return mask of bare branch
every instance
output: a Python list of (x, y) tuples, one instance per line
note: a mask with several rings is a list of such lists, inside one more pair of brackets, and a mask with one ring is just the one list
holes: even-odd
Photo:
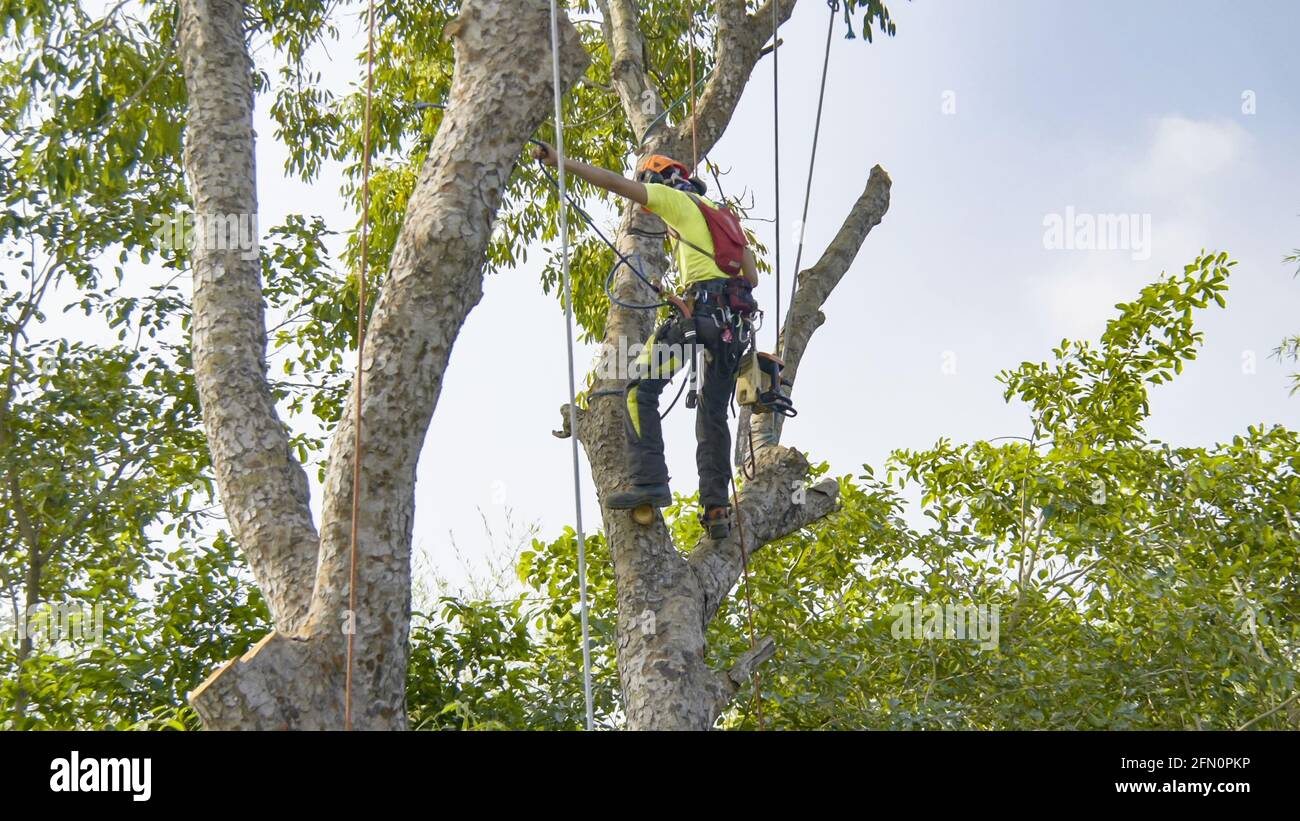
[(783, 376), (792, 381), (807, 345), (814, 331), (825, 320), (819, 311), (851, 265), (871, 229), (881, 222), (889, 206), (892, 179), (880, 165), (872, 168), (865, 188), (833, 239), (815, 265), (799, 274), (799, 285), (782, 330), (785, 339), (782, 348), (785, 364)]
[[(562, 423), (560, 428), (552, 431), (553, 436), (560, 439), (566, 439), (573, 435), (572, 421), (570, 417), (570, 406), (566, 403), (559, 408), (562, 416)], [(584, 417), (587, 412), (584, 408), (578, 407), (576, 415), (579, 430), (583, 427), (583, 421)]]
[(747, 682), (753, 677), (757, 668), (775, 655), (776, 643), (772, 637), (763, 637), (750, 649), (740, 655), (730, 669), (718, 675), (719, 682), (717, 702), (714, 711), (715, 715), (720, 715), (735, 694)]
[(775, 656), (776, 646), (775, 641), (770, 637), (764, 637), (757, 642), (755, 646), (741, 655), (733, 666), (727, 671), (726, 675), (735, 691), (752, 677), (758, 666)]

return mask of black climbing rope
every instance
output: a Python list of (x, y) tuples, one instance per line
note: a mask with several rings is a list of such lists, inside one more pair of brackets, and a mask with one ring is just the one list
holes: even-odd
[[(815, 162), (817, 154), (828, 70), (833, 30), (838, 9), (838, 0), (828, 0), (829, 14), (817, 110), (802, 212), (794, 272), (790, 296), (790, 303), (792, 307), (797, 287), (804, 244)], [(781, 340), (778, 358), (784, 358), (785, 342), (778, 330), (778, 336)]]

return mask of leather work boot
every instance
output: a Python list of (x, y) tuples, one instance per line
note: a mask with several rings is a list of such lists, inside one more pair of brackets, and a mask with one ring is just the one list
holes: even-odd
[(606, 501), (607, 508), (618, 510), (629, 510), (646, 505), (657, 507), (666, 507), (672, 504), (671, 491), (666, 483), (646, 485), (633, 485), (630, 490), (619, 491), (611, 494)]
[(729, 534), (731, 526), (729, 506), (714, 506), (706, 508), (700, 516), (700, 521), (711, 539), (716, 540), (725, 539)]

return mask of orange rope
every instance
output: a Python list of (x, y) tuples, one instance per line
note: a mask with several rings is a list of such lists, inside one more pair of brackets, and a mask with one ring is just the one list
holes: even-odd
[(373, 92), (374, 24), (374, 1), (369, 1), (367, 19), (367, 74), (363, 134), (362, 191), (362, 218), (360, 240), (360, 266), (358, 288), (358, 313), (357, 320), (358, 346), (354, 401), (354, 441), (350, 546), (349, 609), (351, 620), (346, 642), (346, 661), (344, 719), (345, 730), (352, 730), (352, 686), (354, 663), (354, 636), (358, 621), (356, 617), (356, 598), (358, 555), (358, 525), (361, 497), (362, 425), (362, 403), (363, 362), (366, 334), (365, 320), (368, 267), (368, 236), (370, 193), (369, 185), (371, 150), (371, 108)]

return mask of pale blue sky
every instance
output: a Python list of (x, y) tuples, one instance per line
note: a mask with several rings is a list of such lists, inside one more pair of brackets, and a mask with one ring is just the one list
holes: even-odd
[[(1300, 327), (1300, 284), (1280, 258), (1300, 242), (1300, 104), (1294, 92), (1300, 61), (1293, 39), (1300, 11), (1286, 3), (1239, 3), (1231, 20), (1217, 3), (896, 2), (897, 37), (868, 44), (836, 37), (804, 260), (815, 260), (878, 162), (894, 180), (892, 205), (826, 308), (828, 320), (811, 345), (795, 394), (801, 412), (784, 437), (841, 473), (880, 463), (893, 447), (925, 447), (944, 435), (960, 440), (1027, 433), (1024, 411), (1004, 404), (995, 374), (1026, 359), (1041, 360), (1063, 336), (1096, 336), (1113, 309), (1165, 269), (1178, 270), (1203, 246), (1226, 249), (1240, 261), (1226, 311), (1205, 315), (1206, 349), (1177, 382), (1154, 392), (1151, 434), (1178, 443), (1207, 444), (1228, 438), (1251, 423), (1300, 422), (1300, 397), (1288, 398), (1284, 367), (1266, 356), (1283, 335)], [(550, 437), (565, 397), (564, 327), (555, 302), (541, 295), (533, 266), (492, 278), (460, 337), (421, 463), (415, 543), (454, 579), (449, 530), (467, 557), (489, 547), (478, 513), (497, 523), (507, 507), (551, 536), (573, 519), (567, 442)], [(823, 3), (804, 1), (783, 33), (788, 49), (781, 63), (784, 266), (794, 265), (793, 221), (800, 212), (827, 11)], [(766, 61), (754, 74), (740, 110), (712, 158), (733, 171), (728, 188), (751, 187), (761, 215), (771, 216), (771, 64)], [(1043, 218), (1069, 206), (1083, 213), (1150, 213), (1153, 232), (1150, 260), (1134, 261), (1130, 252), (1045, 250)], [(679, 408), (665, 425), (675, 491), (695, 489), (693, 417)], [(584, 464), (588, 528), (600, 525)], [(1255, 92), (1256, 114), (1242, 114), (1242, 93)], [(955, 92), (956, 114), (941, 113), (946, 91)], [(264, 202), (277, 195), (270, 175), (263, 177)], [(1243, 357), (1254, 351), (1256, 374), (1243, 373)], [(956, 358), (956, 374), (944, 374), (945, 352)], [(774, 305), (770, 281), (762, 301)]]
[[(1004, 404), (995, 373), (1027, 359), (1038, 361), (1064, 336), (1096, 338), (1116, 301), (1130, 298), (1163, 269), (1177, 270), (1202, 247), (1227, 250), (1239, 261), (1226, 310), (1204, 315), (1205, 349), (1175, 384), (1154, 390), (1150, 433), (1173, 443), (1206, 444), (1224, 440), (1253, 423), (1300, 424), (1300, 397), (1287, 397), (1287, 368), (1267, 356), (1285, 334), (1300, 331), (1300, 283), (1280, 258), (1300, 243), (1300, 104), (1295, 90), (1300, 74), (1300, 6), (1286, 2), (1099, 2), (892, 0), (897, 37), (844, 41), (837, 31), (804, 260), (814, 261), (865, 183), (870, 166), (881, 163), (893, 177), (892, 205), (826, 307), (828, 322), (814, 337), (795, 392), (801, 415), (787, 426), (786, 440), (845, 473), (881, 463), (892, 448), (1028, 433), (1023, 410)], [(492, 547), (482, 521), (500, 527), (506, 508), (550, 537), (572, 520), (569, 444), (552, 436), (565, 395), (564, 322), (555, 300), (540, 293), (536, 252), (527, 267), (491, 277), (457, 344), (419, 468), (415, 548), (453, 580), (463, 577), (450, 547), (452, 534), (471, 564)], [(783, 32), (781, 131), (785, 267), (794, 265), (793, 221), (801, 208), (827, 12), (825, 3), (804, 0)], [(772, 215), (771, 60), (757, 69), (729, 131), (711, 156), (732, 171), (728, 189), (751, 188), (762, 216)], [(339, 208), (337, 167), (310, 187), (280, 179), (284, 155), (261, 99), (258, 112), (261, 219), (264, 229), (288, 213), (320, 208), (335, 229), (350, 229), (353, 218)], [(1130, 251), (1047, 250), (1043, 218), (1069, 208), (1081, 213), (1151, 215), (1151, 258), (1136, 261)], [(695, 490), (693, 418), (680, 408), (665, 423), (675, 491)], [(341, 90), (361, 75), (345, 58), (360, 51), (360, 39), (333, 46), (324, 79)], [(583, 464), (588, 530), (599, 527), (595, 497)], [(1243, 114), (1242, 94), (1253, 91), (1257, 113)], [(774, 306), (770, 280), (759, 294), (767, 308)], [(772, 225), (758, 224), (770, 248)]]

